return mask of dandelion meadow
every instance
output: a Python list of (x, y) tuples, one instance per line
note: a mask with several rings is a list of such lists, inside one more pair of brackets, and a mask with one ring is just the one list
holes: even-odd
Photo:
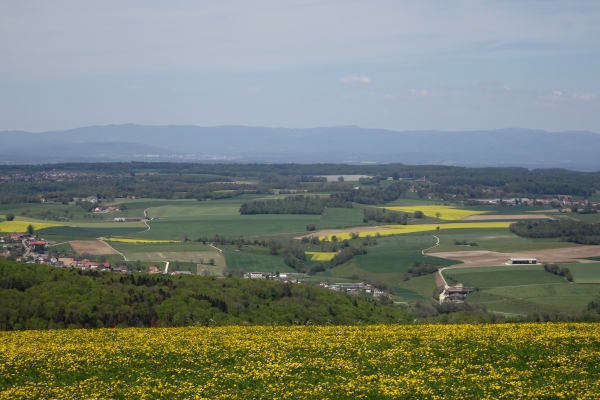
[(485, 399), (542, 398), (596, 398), (600, 392), (600, 325), (585, 323), (560, 324), (438, 325), (392, 325), (261, 327), (207, 327), (0, 332), (0, 398), (93, 398), (302, 399), (339, 399), (352, 398), (385, 399), (416, 399), (471, 398)]

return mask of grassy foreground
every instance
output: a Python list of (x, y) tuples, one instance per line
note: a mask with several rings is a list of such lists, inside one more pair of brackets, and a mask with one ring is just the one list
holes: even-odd
[(0, 333), (0, 398), (203, 398), (218, 399), (275, 398), (314, 399), (370, 398), (405, 399), (466, 398), (596, 398), (600, 388), (600, 324), (504, 324), (500, 325), (395, 325), (268, 327), (242, 327), (72, 330), (7, 332)]

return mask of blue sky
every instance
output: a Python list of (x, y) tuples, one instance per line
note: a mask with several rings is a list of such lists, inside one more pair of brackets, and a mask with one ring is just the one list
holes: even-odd
[(521, 127), (553, 131), (588, 130), (600, 133), (600, 1), (522, 0), (318, 1), (84, 1), (55, 1), (0, 2), (0, 130), (45, 131), (111, 123), (221, 125), (231, 124), (278, 127), (303, 127), (348, 125), (399, 130), (464, 130)]

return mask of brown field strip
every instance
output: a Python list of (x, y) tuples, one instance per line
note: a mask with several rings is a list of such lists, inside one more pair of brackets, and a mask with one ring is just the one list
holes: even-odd
[(79, 254), (86, 253), (93, 255), (120, 254), (104, 242), (99, 240), (77, 240), (75, 241), (71, 241), (70, 243), (73, 249)]
[(427, 253), (428, 255), (436, 257), (460, 261), (464, 263), (459, 267), (493, 266), (504, 265), (511, 257), (518, 258), (536, 258), (538, 263), (573, 262), (588, 263), (595, 262), (584, 258), (600, 256), (600, 246), (578, 246), (565, 248), (504, 253), (489, 251), (466, 251)]

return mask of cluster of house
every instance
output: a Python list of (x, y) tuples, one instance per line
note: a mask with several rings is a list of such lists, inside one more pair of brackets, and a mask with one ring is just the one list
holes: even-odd
[(306, 276), (306, 274), (296, 273), (288, 273), (266, 272), (246, 272), (243, 277), (247, 279), (262, 279), (277, 280), (286, 283), (302, 283), (306, 280), (301, 278)]
[(460, 283), (452, 287), (447, 287), (439, 296), (439, 303), (441, 304), (445, 302), (463, 302), (468, 294), (473, 292), (475, 289), (465, 287)]
[(372, 287), (372, 285), (360, 282), (361, 283), (332, 283), (322, 282), (318, 285), (331, 290), (340, 291), (352, 294), (353, 293), (357, 294), (361, 292), (372, 294), (375, 296), (384, 296), (388, 294), (386, 291), (376, 288)]
[(121, 210), (117, 207), (113, 206), (108, 206), (104, 207), (102, 206), (98, 206), (92, 210), (95, 213), (109, 213), (119, 211)]
[(570, 196), (564, 195), (560, 195), (556, 198), (538, 198), (534, 199), (526, 198), (487, 198), (471, 199), (468, 201), (474, 201), (483, 204), (497, 205), (501, 203), (507, 205), (544, 205), (548, 206), (553, 205), (559, 205), (566, 208), (575, 206), (588, 207), (598, 207), (600, 203), (594, 203), (584, 199), (580, 200), (575, 200)]
[(0, 175), (0, 182), (28, 182), (26, 181), (42, 182), (46, 181), (55, 182), (67, 181), (85, 179), (100, 179), (121, 178), (130, 176), (130, 174), (103, 174), (93, 173), (71, 172), (60, 171), (52, 169), (54, 170), (8, 174)]

